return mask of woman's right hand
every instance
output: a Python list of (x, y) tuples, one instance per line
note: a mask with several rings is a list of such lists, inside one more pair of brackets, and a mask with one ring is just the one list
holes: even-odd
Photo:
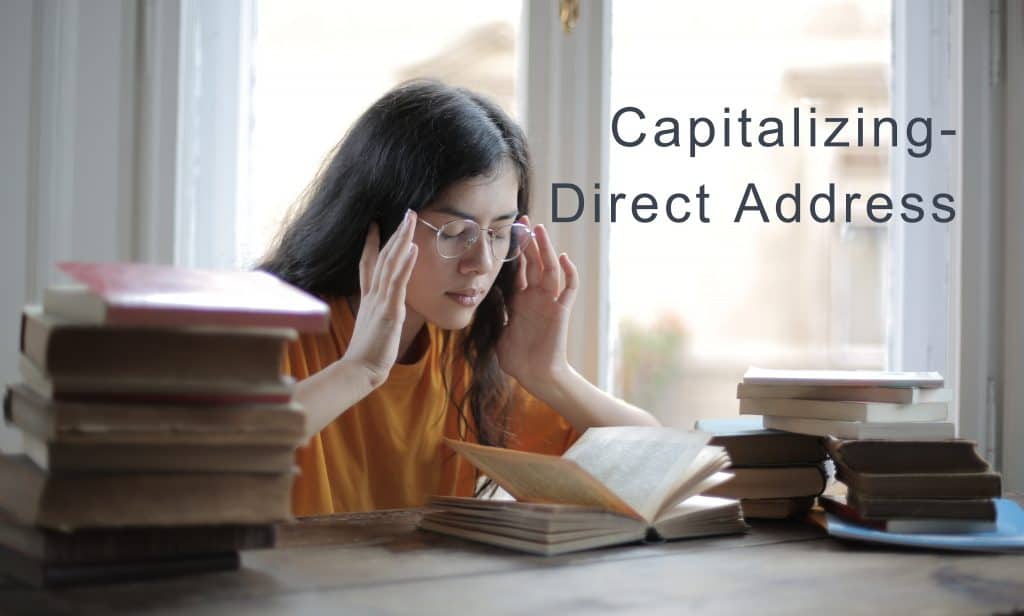
[(406, 290), (417, 256), (417, 245), (411, 242), (416, 223), (416, 213), (408, 209), (404, 219), (381, 251), (380, 246), (380, 232), (375, 222), (371, 224), (364, 246), (359, 266), (360, 284), (360, 300), (351, 341), (342, 360), (358, 364), (367, 370), (372, 387), (377, 387), (384, 382), (397, 359), (401, 334), (406, 314), (405, 304)]

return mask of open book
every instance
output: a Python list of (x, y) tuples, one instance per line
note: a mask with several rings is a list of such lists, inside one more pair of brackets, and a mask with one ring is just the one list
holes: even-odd
[(447, 444), (498, 484), (517, 500), (487, 500), (451, 497), (435, 497), (419, 525), (425, 529), (541, 555), (551, 555), (649, 539), (658, 540), (735, 533), (746, 530), (738, 501), (697, 495), (730, 479), (730, 474), (718, 472), (729, 465), (729, 457), (721, 447), (706, 446), (709, 435), (664, 428), (630, 427), (590, 428), (562, 457), (491, 447), (446, 439)]

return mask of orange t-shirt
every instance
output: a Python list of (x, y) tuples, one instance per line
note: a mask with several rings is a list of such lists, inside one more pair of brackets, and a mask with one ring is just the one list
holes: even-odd
[[(461, 400), (468, 385), (465, 378), (453, 379), (452, 375), (468, 372), (459, 354), (452, 349), (442, 358), (443, 332), (428, 323), (429, 345), (415, 363), (394, 365), (386, 382), (329, 424), (296, 453), (300, 474), (293, 487), (292, 504), (296, 516), (420, 506), (430, 494), (472, 496), (477, 481), (474, 469), (443, 444), (443, 437), (460, 438), (458, 411), (446, 392), (442, 374), (446, 372), (455, 383), (454, 399)], [(564, 418), (516, 384), (515, 403), (510, 413), (508, 447), (559, 455), (579, 436)], [(303, 335), (286, 350), (285, 371), (300, 381), (340, 359), (347, 347), (354, 327), (354, 317), (344, 297), (331, 302), (330, 329), (325, 335)]]

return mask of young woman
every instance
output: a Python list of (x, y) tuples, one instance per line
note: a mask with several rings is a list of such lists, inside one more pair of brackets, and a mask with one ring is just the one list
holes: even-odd
[(475, 93), (435, 82), (417, 81), (398, 86), (371, 106), (355, 123), (310, 188), (304, 206), (288, 224), (261, 268), (330, 302), (331, 326), (328, 335), (302, 337), (287, 353), (287, 370), (299, 381), (294, 395), (308, 413), (309, 444), (297, 453), (301, 473), (292, 492), (295, 515), (417, 506), (432, 494), (473, 495), (478, 474), (442, 443), (445, 437), (560, 455), (590, 425), (658, 424), (652, 416), (595, 388), (568, 365), (565, 351), (569, 317), (577, 287), (577, 270), (566, 254), (558, 255), (542, 225), (531, 230), (528, 214), (530, 165), (523, 133), (500, 108)]

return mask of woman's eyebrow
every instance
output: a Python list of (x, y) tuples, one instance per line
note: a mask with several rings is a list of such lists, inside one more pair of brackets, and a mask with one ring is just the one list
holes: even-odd
[[(480, 222), (477, 218), (467, 213), (450, 206), (442, 206), (433, 211), (435, 211), (451, 215), (459, 218), (473, 220), (479, 224)], [(515, 220), (518, 216), (518, 210), (496, 217), (491, 222), (510, 220)]]

